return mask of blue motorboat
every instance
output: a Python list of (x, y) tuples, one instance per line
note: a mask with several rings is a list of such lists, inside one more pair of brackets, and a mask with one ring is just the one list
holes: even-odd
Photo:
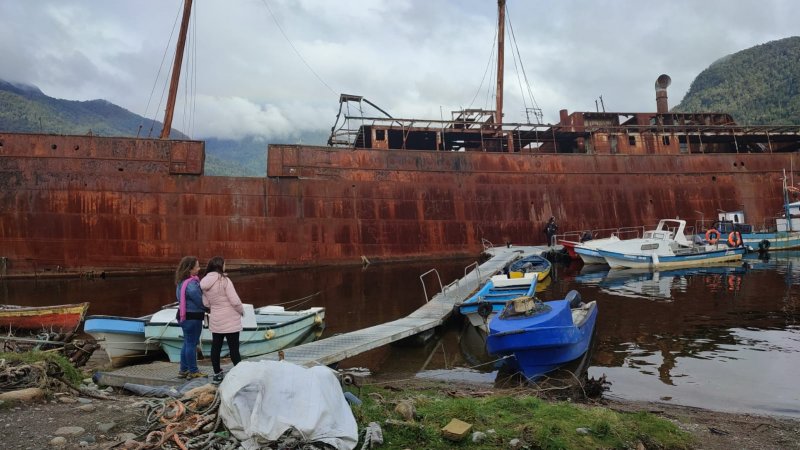
[(477, 293), (470, 297), (459, 306), (459, 312), (468, 318), (471, 324), (486, 331), (486, 324), (492, 316), (502, 311), (508, 302), (518, 297), (525, 296), (533, 296), (536, 289), (538, 272), (530, 272), (521, 275), (512, 277), (506, 274), (492, 276)]
[(595, 300), (584, 304), (578, 291), (570, 291), (565, 299), (543, 302), (528, 298), (518, 298), (508, 304), (505, 309), (490, 322), (487, 340), (487, 349), (490, 354), (501, 356), (512, 356), (513, 363), (526, 378), (534, 380), (564, 364), (579, 358), (588, 350), (597, 317), (598, 310)]

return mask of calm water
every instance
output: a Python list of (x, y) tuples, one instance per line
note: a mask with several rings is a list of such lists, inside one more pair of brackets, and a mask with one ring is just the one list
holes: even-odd
[[(800, 416), (800, 393), (795, 382), (800, 365), (800, 253), (773, 253), (768, 261), (749, 258), (744, 266), (650, 273), (600, 270), (578, 265), (557, 265), (552, 282), (537, 296), (544, 300), (562, 298), (570, 289), (578, 289), (586, 300), (597, 300), (599, 308), (595, 343), (589, 375), (596, 378), (604, 374), (612, 384), (608, 394), (625, 399), (670, 401), (674, 403), (723, 410)], [(444, 285), (464, 275), (464, 268), (473, 261), (449, 261), (412, 264), (340, 268), (319, 268), (287, 272), (231, 275), (243, 300), (257, 305), (274, 304), (318, 293), (307, 306), (326, 306), (326, 335), (347, 332), (400, 318), (424, 304), (425, 294), (419, 275), (435, 267)], [(478, 333), (462, 321), (451, 321), (425, 346), (386, 346), (343, 362), (342, 367), (367, 367), (376, 375), (387, 377), (426, 377), (494, 383), (497, 373)], [(0, 301), (11, 304), (42, 305), (91, 301), (90, 314), (144, 315), (174, 300), (174, 289), (168, 275), (87, 280), (29, 280), (0, 282)], [(426, 276), (426, 289), (429, 297), (439, 290), (435, 276)]]

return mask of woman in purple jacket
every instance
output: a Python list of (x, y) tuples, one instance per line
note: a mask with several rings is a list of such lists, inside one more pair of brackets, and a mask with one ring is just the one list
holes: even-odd
[(197, 356), (196, 349), (200, 339), (205, 312), (198, 274), (200, 270), (199, 260), (193, 256), (187, 256), (182, 258), (175, 272), (176, 295), (179, 305), (176, 317), (183, 331), (183, 343), (180, 361), (179, 378), (194, 378), (206, 376), (200, 373), (197, 364)]
[(209, 328), (212, 333), (211, 359), (214, 372), (214, 382), (221, 382), (223, 374), (220, 364), (221, 352), (223, 341), (227, 341), (230, 356), (234, 366), (241, 361), (239, 350), (239, 334), (242, 329), (242, 324), (241, 320), (244, 313), (243, 305), (234, 287), (233, 282), (225, 275), (225, 263), (223, 258), (216, 256), (209, 261), (205, 277), (201, 280), (200, 285), (203, 292), (203, 304), (210, 309)]

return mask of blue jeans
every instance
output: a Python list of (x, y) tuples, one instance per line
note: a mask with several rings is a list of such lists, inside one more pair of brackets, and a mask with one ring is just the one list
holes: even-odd
[(180, 371), (193, 373), (198, 372), (196, 347), (199, 342), (202, 329), (203, 320), (185, 320), (180, 325), (183, 331), (183, 344), (181, 352), (180, 367)]

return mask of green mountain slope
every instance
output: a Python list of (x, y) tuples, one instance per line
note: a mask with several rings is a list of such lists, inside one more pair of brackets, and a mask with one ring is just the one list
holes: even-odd
[[(44, 94), (36, 87), (11, 83), (0, 80), (0, 130), (20, 132), (67, 134), (83, 135), (89, 133), (102, 136), (136, 136), (141, 124), (143, 129), (140, 135), (146, 136), (152, 124), (155, 133), (161, 132), (162, 124), (153, 122), (105, 100), (75, 101), (52, 98)], [(174, 128), (171, 135), (176, 138), (187, 138)]]
[(800, 125), (800, 37), (791, 37), (756, 46), (719, 59), (697, 76), (686, 95), (679, 105), (672, 109), (676, 112), (729, 112), (740, 125), (782, 125), (787, 124)]

